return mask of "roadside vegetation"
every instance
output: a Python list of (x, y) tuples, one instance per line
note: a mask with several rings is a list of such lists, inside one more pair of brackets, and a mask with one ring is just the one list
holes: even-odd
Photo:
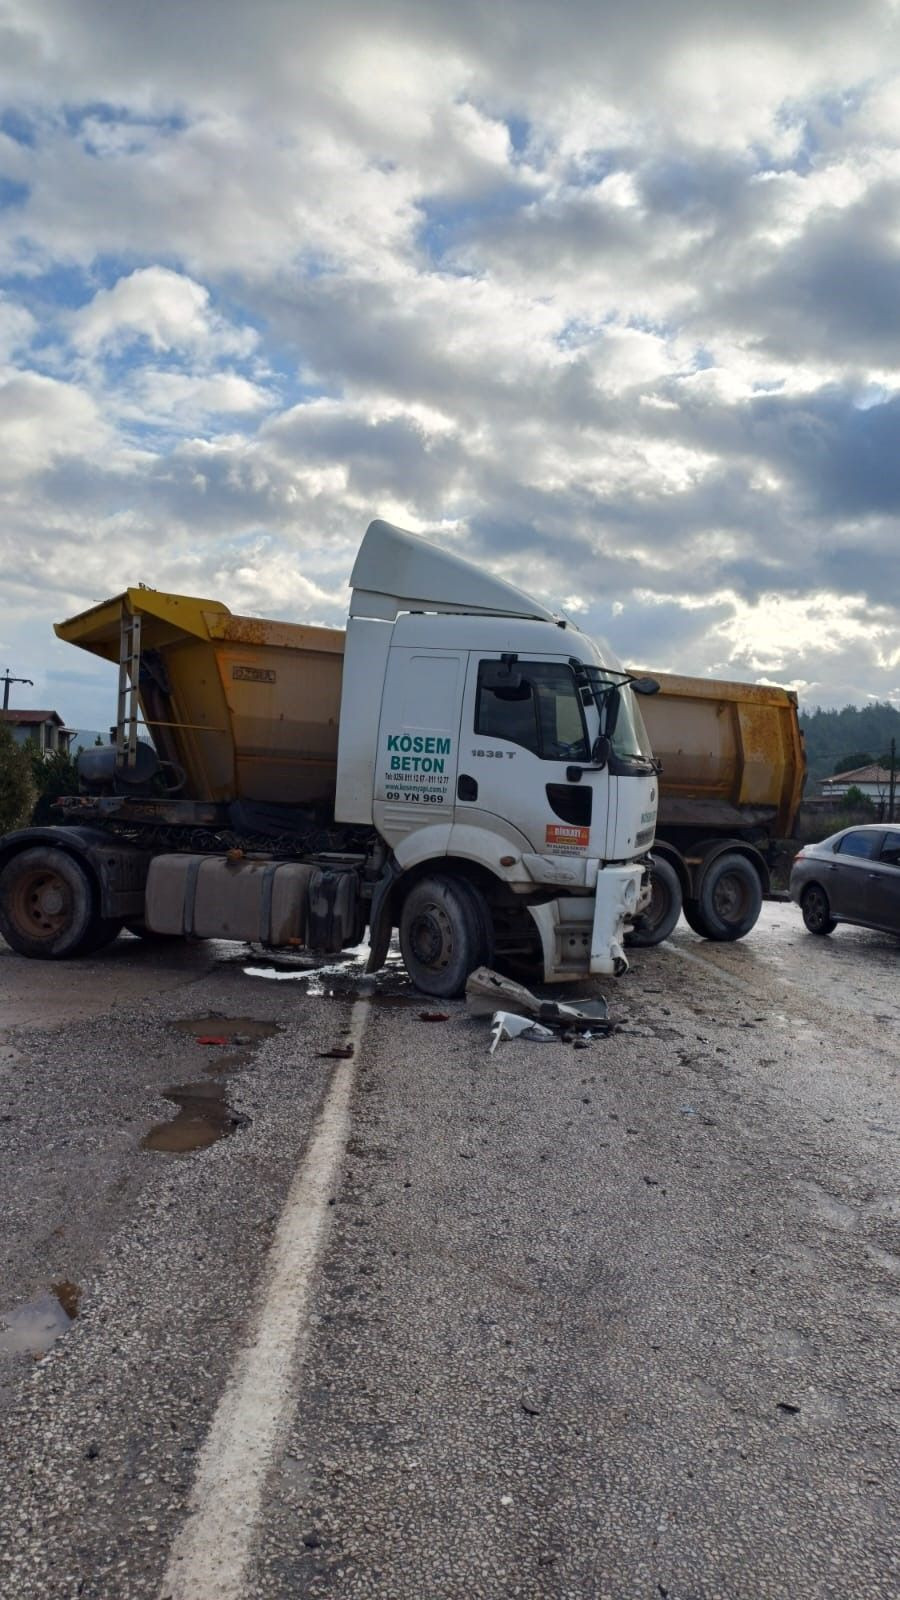
[(864, 707), (847, 706), (840, 710), (817, 710), (799, 713), (799, 723), (805, 739), (808, 768), (806, 793), (815, 793), (821, 780), (838, 772), (849, 771), (876, 761), (886, 765), (885, 752), (889, 752), (892, 738), (900, 750), (900, 710), (886, 702)]
[(28, 822), (37, 797), (37, 790), (34, 778), (32, 755), (29, 747), (18, 744), (6, 724), (0, 724), (0, 833), (9, 831)]
[(0, 724), (0, 834), (31, 823), (38, 825), (63, 821), (60, 815), (54, 808), (54, 801), (64, 795), (78, 794), (79, 784), (74, 757), (62, 751), (42, 754), (32, 742), (18, 744), (7, 726)]

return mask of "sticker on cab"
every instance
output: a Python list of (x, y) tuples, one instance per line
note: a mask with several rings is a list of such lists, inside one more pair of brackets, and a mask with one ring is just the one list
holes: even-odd
[(546, 846), (558, 854), (576, 853), (589, 847), (590, 828), (583, 826), (556, 824), (547, 824), (545, 838)]

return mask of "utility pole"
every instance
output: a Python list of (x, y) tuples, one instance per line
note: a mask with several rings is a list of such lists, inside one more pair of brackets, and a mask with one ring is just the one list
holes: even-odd
[(889, 800), (888, 821), (893, 824), (895, 813), (896, 767), (896, 739), (892, 736), (890, 748), (890, 767)]
[(11, 684), (15, 683), (26, 684), (33, 687), (33, 681), (23, 678), (11, 677), (8, 666), (5, 674), (0, 680), (4, 684), (3, 701), (3, 710), (7, 710), (9, 705), (9, 693)]

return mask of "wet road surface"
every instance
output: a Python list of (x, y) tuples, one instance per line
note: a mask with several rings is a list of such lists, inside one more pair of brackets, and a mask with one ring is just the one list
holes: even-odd
[[(432, 1024), (397, 970), (363, 983), (358, 968), (278, 981), (245, 973), (277, 964), (227, 944), (152, 951), (127, 938), (92, 961), (47, 969), (0, 950), (0, 1396), (5, 1415), (0, 1478), (0, 1594), (19, 1597), (308, 1597), (449, 1600), (494, 1597), (877, 1600), (900, 1592), (898, 1461), (900, 941), (844, 927), (824, 941), (807, 935), (794, 906), (768, 905), (752, 937), (734, 946), (706, 945), (682, 926), (668, 946), (640, 953), (622, 981), (601, 986), (624, 1028), (587, 1049), (510, 1040), (488, 1057), (488, 1027), (455, 1002)], [(174, 1150), (147, 1143), (181, 1114)]]

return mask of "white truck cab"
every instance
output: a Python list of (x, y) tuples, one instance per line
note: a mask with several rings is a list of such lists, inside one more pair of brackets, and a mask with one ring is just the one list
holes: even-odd
[[(638, 909), (645, 856), (653, 843), (658, 782), (640, 714), (620, 664), (610, 650), (511, 585), (382, 521), (367, 530), (350, 579), (353, 591), (346, 640), (338, 754), (336, 821), (372, 825), (389, 847), (399, 877), (452, 863), (463, 876), (473, 868), (489, 898), (505, 900), (509, 911), (526, 910), (540, 938), (546, 980), (624, 971), (623, 925)], [(419, 927), (423, 948), (441, 940), (426, 914)]]

